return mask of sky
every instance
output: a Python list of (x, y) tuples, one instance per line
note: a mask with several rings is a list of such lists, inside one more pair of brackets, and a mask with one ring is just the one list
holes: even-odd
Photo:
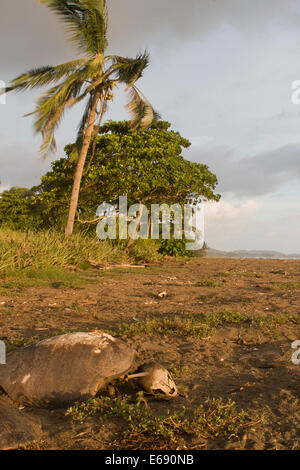
[[(222, 197), (219, 203), (208, 203), (206, 209), (206, 240), (209, 246), (223, 250), (275, 250), (287, 253), (300, 253), (300, 105), (292, 102), (292, 83), (300, 78), (300, 0), (150, 0), (107, 0), (110, 20), (109, 37), (109, 51), (131, 57), (146, 48), (150, 52), (151, 63), (138, 85), (164, 118), (171, 123), (172, 127), (192, 142), (191, 148), (184, 152), (185, 158), (207, 164), (217, 176), (219, 183), (217, 191)], [(0, 81), (8, 82), (18, 74), (37, 65), (56, 64), (79, 55), (66, 40), (63, 27), (49, 10), (35, 0), (1, 0), (0, 35), (1, 50)], [(38, 155), (40, 140), (32, 131), (32, 118), (22, 116), (32, 111), (39, 92), (21, 94), (8, 94), (5, 105), (0, 104), (0, 191), (13, 186), (30, 187), (38, 183), (42, 174), (49, 170), (51, 161), (62, 157), (64, 145), (73, 141), (82, 109), (73, 110), (67, 115), (57, 135), (59, 151), (43, 162)], [(121, 92), (107, 115), (107, 119), (126, 119), (125, 98)]]

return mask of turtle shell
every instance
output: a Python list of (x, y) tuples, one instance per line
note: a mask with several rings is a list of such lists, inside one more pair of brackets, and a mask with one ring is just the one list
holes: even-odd
[(41, 407), (54, 406), (63, 406), (95, 396), (97, 392), (105, 388), (108, 383), (129, 371), (134, 362), (137, 353), (123, 342), (103, 332), (89, 332), (87, 333), (73, 333), (47, 339), (25, 348), (17, 349), (7, 354), (6, 365), (0, 365), (0, 385), (13, 400), (19, 403)]

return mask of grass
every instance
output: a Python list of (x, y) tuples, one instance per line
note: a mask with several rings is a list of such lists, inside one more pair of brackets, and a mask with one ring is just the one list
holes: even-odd
[(136, 262), (141, 262), (146, 263), (159, 261), (163, 259), (163, 256), (158, 252), (160, 245), (157, 240), (150, 240), (152, 239), (147, 240), (137, 239), (130, 249), (130, 255), (134, 258)]
[(208, 314), (201, 314), (188, 317), (160, 318), (162, 317), (156, 318), (148, 319), (128, 324), (125, 323), (120, 326), (114, 334), (120, 336), (136, 336), (144, 334), (148, 335), (171, 336), (187, 336), (202, 338), (210, 336), (215, 332), (215, 328), (226, 324), (243, 323), (249, 321), (249, 318), (237, 312), (224, 311)]
[(130, 258), (121, 247), (114, 245), (108, 241), (99, 241), (96, 237), (92, 239), (83, 236), (79, 234), (75, 234), (70, 238), (66, 238), (64, 234), (52, 231), (31, 232), (25, 233), (16, 231), (0, 229), (0, 273), (13, 270), (22, 270), (27, 268), (38, 269), (62, 268), (69, 265), (84, 266), (91, 260), (97, 263), (102, 263), (112, 261), (116, 263), (125, 262), (129, 262)]
[[(75, 234), (70, 238), (66, 238), (64, 234), (55, 231), (23, 232), (0, 228), (0, 294), (5, 296), (6, 292), (1, 284), (1, 277), (27, 278), (19, 284), (20, 288), (34, 286), (44, 285), (44, 281), (57, 281), (51, 273), (57, 273), (68, 283), (67, 274), (63, 275), (63, 270), (67, 268), (78, 268), (83, 271), (93, 270), (95, 266), (109, 264), (113, 265), (128, 264), (157, 263), (164, 259), (162, 255), (158, 253), (159, 245), (156, 240), (137, 240), (127, 253), (122, 244), (107, 240), (102, 241), (79, 234)], [(150, 268), (155, 273), (172, 273), (178, 269), (182, 270), (186, 268), (175, 264), (171, 266), (153, 266), (146, 269), (134, 269), (123, 268), (106, 271), (101, 271), (101, 275), (116, 276), (129, 273), (148, 274)], [(33, 272), (39, 272), (35, 277), (36, 281), (33, 281), (34, 276)], [(64, 287), (64, 284), (57, 284), (57, 287)]]
[(288, 283), (276, 284), (263, 285), (259, 286), (263, 289), (265, 289), (271, 291), (278, 291), (291, 290), (295, 290), (300, 289), (300, 283), (298, 282), (286, 282)]
[[(126, 253), (123, 246), (115, 244), (109, 241), (99, 241), (96, 237), (92, 239), (76, 233), (70, 238), (66, 238), (64, 234), (52, 231), (29, 232), (25, 233), (6, 229), (0, 229), (0, 295), (6, 296), (11, 288), (15, 292), (31, 287), (77, 288), (94, 281), (84, 272), (93, 268), (90, 261), (100, 265), (107, 263), (115, 264), (157, 261), (163, 258), (158, 253), (157, 242), (150, 240), (139, 240), (131, 247), (130, 254)], [(74, 266), (80, 268), (82, 274), (66, 269)], [(129, 268), (116, 274), (132, 272)], [(105, 275), (105, 271), (101, 271), (101, 275)]]
[(222, 283), (211, 280), (200, 280), (194, 285), (197, 287), (223, 287), (224, 285), (225, 279)]
[(249, 321), (249, 317), (238, 312), (234, 312), (229, 310), (223, 310), (225, 311), (213, 312), (215, 313), (199, 316), (204, 319), (203, 320), (208, 322), (210, 326), (219, 327), (217, 326), (222, 326), (227, 324), (231, 324), (244, 323)]
[(39, 337), (35, 336), (27, 338), (24, 337), (16, 339), (6, 340), (5, 341), (7, 353), (15, 349), (23, 347), (26, 347), (36, 343), (40, 341)]
[(174, 365), (170, 365), (168, 368), (169, 371), (174, 378), (176, 378), (186, 375), (190, 372), (190, 367), (188, 366)]
[(238, 273), (242, 276), (249, 278), (263, 278), (263, 275), (255, 272), (241, 272), (243, 273)]
[(201, 338), (206, 338), (214, 334), (217, 328), (228, 325), (249, 324), (249, 326), (262, 330), (265, 334), (273, 334), (279, 326), (286, 324), (300, 324), (300, 315), (292, 314), (279, 315), (255, 316), (245, 315), (239, 312), (235, 312), (227, 310), (205, 314), (201, 314), (190, 317), (184, 317), (163, 318), (159, 317), (155, 318), (147, 319), (132, 323), (123, 323), (115, 331), (110, 333), (116, 336), (138, 336), (142, 335), (155, 336), (179, 336)]
[(120, 418), (126, 423), (126, 429), (122, 434), (122, 441), (118, 443), (128, 450), (167, 449), (175, 449), (181, 445), (183, 437), (190, 437), (204, 440), (218, 438), (230, 438), (238, 435), (242, 428), (249, 426), (250, 419), (244, 410), (238, 411), (234, 402), (230, 400), (215, 399), (209, 400), (205, 407), (203, 405), (192, 407), (188, 409), (184, 407), (179, 411), (172, 413), (168, 410), (165, 415), (159, 416), (153, 412), (143, 396), (143, 392), (139, 392), (137, 401), (133, 402), (126, 396), (121, 398), (103, 397), (91, 399), (84, 403), (77, 404), (67, 410), (67, 415), (71, 416), (73, 420), (83, 422), (91, 417), (95, 417), (101, 421), (110, 420), (114, 418)]
[(195, 337), (202, 338), (210, 336), (215, 331), (208, 324), (196, 322), (194, 318), (182, 318), (176, 317), (171, 319), (165, 318), (160, 318), (148, 319), (128, 324), (125, 323), (119, 326), (116, 332), (112, 332), (117, 336), (136, 336), (143, 335), (174, 336)]
[(296, 325), (300, 325), (300, 315), (292, 314), (288, 314), (284, 315), (276, 314), (277, 315), (272, 314), (267, 316), (260, 316), (254, 317), (251, 321), (251, 326), (255, 328), (260, 329), (264, 333), (274, 338), (278, 336), (279, 331), (279, 327), (287, 324)]
[(63, 288), (67, 288), (80, 289), (87, 284), (95, 282), (95, 279), (90, 278), (83, 274), (69, 271), (65, 269), (57, 267), (58, 268), (38, 269), (27, 268), (20, 271), (14, 270), (9, 270), (2, 274), (0, 281), (0, 293), (10, 290), (23, 290), (32, 287), (49, 287), (62, 289)]
[[(128, 324), (124, 323), (118, 326), (115, 331), (106, 331), (116, 337), (132, 336), (131, 337), (143, 335), (152, 336), (160, 336), (205, 338), (215, 333), (217, 328), (228, 325), (248, 324), (249, 326), (260, 330), (267, 335), (274, 336), (280, 326), (288, 324), (293, 325), (300, 325), (300, 315), (295, 314), (259, 316), (251, 317), (238, 312), (226, 311), (221, 311), (208, 314), (202, 314), (191, 317), (159, 318), (148, 319)], [(17, 348), (29, 346), (42, 340), (56, 336), (79, 331), (89, 331), (88, 328), (79, 327), (71, 329), (63, 329), (55, 331), (41, 337), (36, 336), (13, 339), (4, 339), (8, 352)], [(169, 369), (172, 374), (177, 377), (187, 374), (190, 369), (186, 366), (170, 366)]]

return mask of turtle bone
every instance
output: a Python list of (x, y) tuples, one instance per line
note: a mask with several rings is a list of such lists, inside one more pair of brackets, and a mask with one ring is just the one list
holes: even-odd
[(152, 364), (146, 364), (142, 366), (138, 382), (145, 392), (154, 395), (163, 395), (169, 397), (169, 398), (177, 396), (178, 392), (177, 388), (168, 370), (159, 364)]

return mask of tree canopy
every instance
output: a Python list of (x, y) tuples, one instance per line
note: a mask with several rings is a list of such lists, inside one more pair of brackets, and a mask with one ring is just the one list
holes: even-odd
[[(85, 220), (95, 219), (96, 208), (104, 202), (114, 204), (118, 202), (119, 196), (127, 196), (129, 205), (136, 203), (142, 203), (148, 206), (152, 204), (182, 204), (187, 203), (191, 196), (205, 200), (219, 200), (220, 196), (214, 192), (217, 184), (217, 178), (209, 169), (207, 165), (189, 161), (182, 156), (182, 150), (188, 148), (191, 144), (178, 133), (170, 129), (170, 124), (163, 121), (154, 122), (148, 130), (130, 131), (130, 121), (115, 122), (111, 121), (100, 128), (94, 155), (90, 152), (88, 156), (86, 169), (82, 179), (81, 191), (78, 206), (78, 218)], [(73, 154), (75, 143), (65, 147), (66, 156), (52, 163), (52, 170), (42, 177), (41, 184), (31, 189), (31, 203), (39, 215), (39, 223), (44, 227), (60, 227), (64, 223), (68, 210), (68, 194), (73, 181), (74, 168), (76, 164), (76, 159)]]

